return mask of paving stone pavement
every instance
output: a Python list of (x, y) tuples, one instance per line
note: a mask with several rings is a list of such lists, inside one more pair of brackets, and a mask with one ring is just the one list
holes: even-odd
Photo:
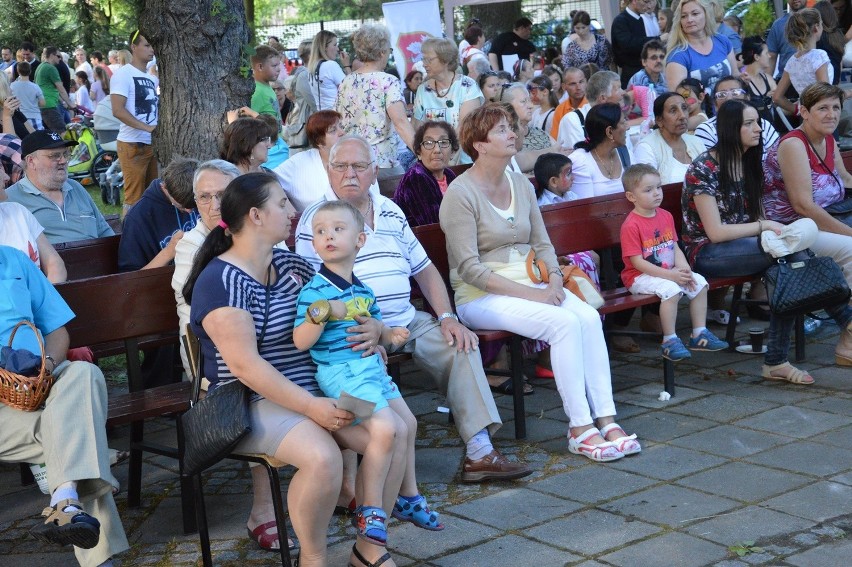
[[(565, 438), (567, 422), (552, 380), (532, 380), (537, 392), (526, 398), (528, 439), (515, 441), (511, 397), (496, 397), (504, 424), (494, 442), (506, 455), (527, 461), (537, 472), (518, 482), (465, 485), (458, 483), (463, 447), (446, 415), (435, 410), (446, 400), (422, 386), (428, 382), (410, 363), (403, 366), (402, 391), (419, 421), (417, 467), (421, 489), (446, 526), (443, 532), (429, 532), (392, 520), (388, 546), (398, 566), (443, 566), (713, 566), (735, 567), (751, 565), (832, 567), (852, 564), (852, 424), (852, 371), (831, 365), (838, 328), (826, 324), (808, 342), (808, 361), (801, 366), (814, 372), (816, 385), (802, 386), (760, 380), (760, 358), (736, 353), (700, 353), (676, 366), (677, 393), (670, 401), (659, 401), (662, 373), (657, 344), (644, 339), (641, 354), (611, 354), (614, 387), (620, 425), (643, 441), (643, 453), (605, 465), (568, 453)], [(115, 559), (120, 566), (201, 565), (197, 535), (182, 536), (176, 462), (161, 457), (145, 456), (142, 507), (129, 509), (123, 492), (116, 499), (132, 548)], [(222, 462), (204, 476), (215, 565), (277, 565), (276, 556), (258, 549), (246, 536), (245, 523), (250, 505), (250, 476), (244, 463)], [(70, 551), (46, 547), (26, 535), (47, 500), (35, 486), (20, 486), (17, 465), (0, 465), (0, 566), (75, 565)], [(344, 519), (334, 518), (329, 527), (329, 566), (346, 565), (355, 530)], [(174, 442), (174, 426), (169, 420), (155, 420), (146, 426), (146, 438)], [(110, 432), (111, 447), (127, 447), (127, 427)], [(114, 470), (121, 483), (127, 483), (127, 467), (120, 465)], [(111, 389), (121, 390), (120, 376), (111, 376)], [(744, 333), (753, 323), (745, 319), (738, 328)]]

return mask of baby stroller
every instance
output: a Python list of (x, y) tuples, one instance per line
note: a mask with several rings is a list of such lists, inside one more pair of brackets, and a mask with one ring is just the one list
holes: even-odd
[(95, 182), (91, 175), (91, 166), (96, 155), (100, 152), (94, 133), (91, 128), (91, 118), (82, 113), (72, 118), (72, 122), (66, 125), (66, 130), (63, 139), (79, 142), (72, 149), (68, 167), (69, 178), (73, 179), (85, 186), (90, 185)]
[(121, 194), (123, 190), (123, 179), (118, 158), (116, 141), (121, 123), (113, 116), (110, 96), (107, 96), (99, 102), (94, 113), (94, 131), (101, 150), (95, 157), (91, 167), (91, 174), (95, 182), (100, 186), (102, 199), (105, 204), (114, 205), (119, 205), (121, 201)]

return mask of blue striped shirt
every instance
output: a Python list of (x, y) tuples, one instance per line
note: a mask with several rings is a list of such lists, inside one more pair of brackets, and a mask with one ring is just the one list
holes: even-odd
[[(409, 278), (419, 273), (431, 263), (423, 248), (414, 235), (401, 209), (389, 199), (371, 190), (370, 194), (374, 207), (374, 230), (365, 224), (364, 230), (367, 235), (365, 246), (358, 253), (354, 267), (354, 273), (360, 281), (373, 290), (385, 324), (392, 327), (407, 327), (415, 315), (415, 310), (410, 301), (411, 288)], [(338, 199), (330, 188), (324, 198), (307, 208), (301, 216), (296, 232), (296, 252), (318, 269), (322, 261), (313, 248), (312, 219), (317, 209), (326, 201)]]
[(204, 363), (203, 374), (211, 383), (211, 389), (219, 382), (235, 378), (201, 324), (209, 313), (221, 307), (235, 307), (249, 312), (253, 318), (256, 335), (260, 337), (266, 319), (267, 323), (262, 343), (259, 349), (259, 355), (292, 382), (312, 392), (320, 392), (315, 379), (315, 367), (308, 352), (299, 351), (293, 343), (292, 334), (298, 296), (304, 285), (314, 276), (314, 271), (309, 264), (292, 252), (276, 249), (273, 253), (272, 265), (278, 279), (269, 288), (269, 312), (266, 318), (267, 296), (266, 287), (239, 268), (218, 258), (214, 258), (202, 272), (196, 282), (192, 298), (190, 321), (193, 331), (199, 337)]
[(304, 322), (308, 306), (314, 302), (322, 299), (343, 301), (347, 306), (347, 317), (339, 320), (328, 320), (318, 340), (310, 349), (311, 357), (317, 365), (332, 365), (361, 358), (362, 352), (351, 351), (354, 343), (346, 341), (347, 334), (346, 329), (354, 325), (354, 315), (366, 315), (381, 320), (381, 314), (376, 303), (376, 299), (372, 291), (353, 275), (351, 284), (322, 265), (319, 271), (299, 294), (296, 319), (293, 327), (298, 326)]

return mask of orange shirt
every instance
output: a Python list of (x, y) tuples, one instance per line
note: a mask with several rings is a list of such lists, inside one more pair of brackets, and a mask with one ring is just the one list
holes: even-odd
[(585, 97), (584, 97), (578, 106), (574, 107), (571, 103), (570, 97), (557, 106), (555, 110), (550, 134), (554, 139), (558, 139), (558, 134), (560, 119), (570, 112), (589, 103)]

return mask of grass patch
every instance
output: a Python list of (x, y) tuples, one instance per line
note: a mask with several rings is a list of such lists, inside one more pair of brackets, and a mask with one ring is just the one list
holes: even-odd
[(98, 208), (103, 215), (116, 214), (120, 214), (122, 210), (122, 205), (108, 205), (104, 203), (101, 197), (101, 189), (97, 183), (85, 187)]

